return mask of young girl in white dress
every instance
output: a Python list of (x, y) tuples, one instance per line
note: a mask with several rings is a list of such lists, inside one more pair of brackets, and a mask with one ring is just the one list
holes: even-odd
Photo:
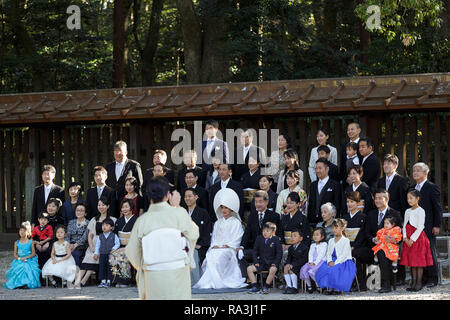
[(68, 281), (68, 287), (72, 288), (71, 284), (74, 280), (76, 275), (77, 269), (74, 258), (72, 257), (70, 247), (70, 243), (64, 239), (66, 235), (66, 228), (62, 225), (57, 225), (55, 234), (57, 241), (53, 245), (51, 253), (51, 258), (47, 261), (43, 267), (42, 272), (42, 277), (49, 277), (52, 286), (56, 288), (56, 282), (53, 277), (60, 277), (64, 281)]
[(202, 275), (200, 280), (192, 287), (198, 289), (240, 288), (246, 286), (245, 279), (242, 275), (237, 258), (236, 249), (240, 244), (242, 236), (244, 232), (239, 215), (239, 199), (236, 193), (232, 189), (224, 188), (217, 193), (214, 199), (214, 208), (218, 219), (214, 226), (210, 246), (205, 259), (202, 265)]

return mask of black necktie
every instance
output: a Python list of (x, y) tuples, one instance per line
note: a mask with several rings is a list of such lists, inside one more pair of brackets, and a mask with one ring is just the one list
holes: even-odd
[(261, 211), (259, 214), (259, 225), (261, 229), (262, 227), (263, 214)]

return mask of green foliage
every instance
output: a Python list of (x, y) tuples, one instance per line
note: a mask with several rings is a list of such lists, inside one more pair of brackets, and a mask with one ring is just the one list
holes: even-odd
[[(229, 70), (229, 81), (252, 81), (411, 73), (448, 71), (450, 67), (448, 32), (449, 28), (449, 1), (427, 0), (367, 0), (360, 4), (354, 0), (198, 0), (193, 2), (201, 22), (208, 18), (225, 17), (226, 37), (223, 48)], [(0, 93), (108, 88), (112, 87), (113, 23), (113, 11), (114, 1), (100, 0), (78, 1), (68, 0), (9, 0), (0, 2)], [(157, 51), (154, 58), (156, 70), (155, 85), (186, 84), (183, 38), (177, 0), (166, 0), (162, 11)], [(139, 45), (143, 47), (149, 30), (152, 0), (130, 0), (131, 8), (128, 14), (126, 36), (126, 87), (142, 86), (142, 57), (139, 51)], [(381, 8), (381, 28), (370, 33), (370, 42), (366, 52), (361, 52), (359, 26), (362, 20), (365, 26), (368, 16), (366, 8), (374, 4)], [(81, 9), (81, 30), (67, 30), (67, 6), (77, 4)], [(359, 62), (363, 53), (368, 55), (368, 65)], [(139, 21), (134, 15), (134, 5), (138, 5)], [(140, 45), (132, 31), (135, 25)]]

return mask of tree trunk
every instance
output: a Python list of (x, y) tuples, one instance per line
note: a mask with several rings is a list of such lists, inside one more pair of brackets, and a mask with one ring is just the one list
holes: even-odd
[[(24, 65), (30, 67), (32, 74), (32, 89), (34, 92), (45, 91), (45, 78), (44, 71), (41, 64), (39, 55), (33, 40), (28, 33), (22, 21), (24, 5), (25, 5), (24, 1), (15, 0), (10, 2), (10, 6), (6, 6), (6, 22), (10, 25), (10, 29), (14, 34), (14, 46), (17, 53)], [(18, 83), (17, 90), (19, 93), (24, 91), (20, 83)]]
[(196, 14), (192, 0), (177, 0), (177, 6), (180, 17), (182, 29), (182, 34), (184, 45), (184, 54), (185, 68), (187, 75), (187, 83), (192, 84), (200, 83), (201, 81), (202, 46), (202, 36), (201, 27), (198, 16)]
[(162, 11), (164, 3), (164, 0), (153, 0), (151, 12), (150, 22), (149, 29), (147, 34), (146, 43), (141, 55), (142, 65), (142, 86), (152, 86), (155, 84), (156, 74), (155, 57), (157, 49), (159, 38), (160, 24)]
[(124, 5), (125, 0), (114, 0), (113, 21), (113, 84), (113, 88), (122, 88), (124, 85), (124, 59), (125, 37), (125, 3)]

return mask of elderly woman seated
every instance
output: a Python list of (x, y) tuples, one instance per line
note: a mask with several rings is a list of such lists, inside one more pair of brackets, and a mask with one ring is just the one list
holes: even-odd
[(327, 202), (321, 206), (321, 214), (323, 221), (318, 223), (315, 227), (321, 227), (325, 229), (326, 240), (328, 243), (328, 240), (334, 237), (334, 235), (332, 229), (332, 224), (336, 216), (337, 211), (335, 206), (330, 202)]

